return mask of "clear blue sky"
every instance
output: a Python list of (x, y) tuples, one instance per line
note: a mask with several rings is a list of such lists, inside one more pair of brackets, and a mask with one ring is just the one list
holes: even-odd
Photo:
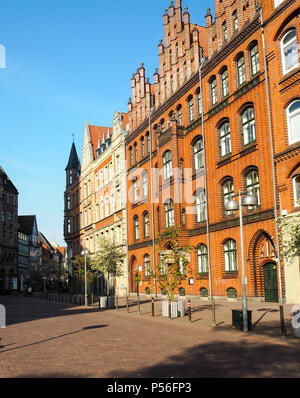
[[(6, 47), (6, 69), (0, 69), (0, 163), (19, 191), (19, 214), (36, 214), (39, 229), (50, 241), (54, 239), (60, 244), (65, 244), (63, 237), (63, 195), (65, 184), (65, 171), (74, 133), (78, 153), (81, 158), (84, 123), (87, 119), (90, 124), (112, 126), (112, 118), (115, 111), (127, 112), (128, 99), (131, 95), (130, 78), (143, 61), (147, 75), (153, 83), (153, 73), (158, 64), (158, 44), (163, 35), (162, 16), (165, 8), (169, 8), (170, 0), (153, 0), (149, 1), (127, 0), (102, 1), (96, 0), (25, 0), (2, 0), (0, 10), (0, 43)], [(183, 0), (183, 7), (188, 6), (192, 23), (204, 25), (207, 6), (213, 10), (213, 0)]]

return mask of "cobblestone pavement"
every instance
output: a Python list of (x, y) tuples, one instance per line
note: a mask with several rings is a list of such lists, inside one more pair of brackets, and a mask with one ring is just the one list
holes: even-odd
[(119, 309), (100, 311), (97, 305), (87, 308), (56, 303), (36, 298), (16, 296), (0, 296), (0, 304), (5, 305), (7, 314), (7, 329), (0, 329), (0, 378), (67, 377), (98, 378), (167, 378), (256, 377), (300, 377), (300, 340), (294, 337), (291, 327), (291, 306), (284, 305), (287, 338), (283, 339), (280, 333), (279, 304), (248, 302), (248, 307), (252, 312), (253, 330), (247, 333), (231, 328), (231, 309), (241, 309), (241, 302), (216, 301), (216, 328), (211, 328), (211, 309), (210, 302), (192, 298), (192, 322), (188, 322), (188, 317), (171, 320), (161, 316), (161, 301), (155, 302), (155, 318), (151, 312), (151, 301), (144, 296), (141, 300), (141, 315), (137, 314), (136, 298), (130, 298), (129, 314), (124, 300), (119, 300)]

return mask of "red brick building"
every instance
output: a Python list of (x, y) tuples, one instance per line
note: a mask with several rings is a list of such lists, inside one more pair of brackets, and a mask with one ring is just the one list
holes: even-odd
[[(132, 96), (128, 105), (129, 131), (126, 143), (128, 178), (128, 231), (130, 290), (136, 291), (135, 275), (138, 271), (142, 277), (140, 290), (161, 293), (160, 289), (149, 276), (149, 266), (152, 270), (160, 265), (158, 250), (153, 257), (153, 239), (169, 225), (180, 226), (179, 242), (196, 246), (197, 250), (190, 255), (193, 276), (183, 275), (180, 294), (231, 297), (242, 296), (239, 212), (227, 212), (224, 205), (240, 191), (253, 194), (257, 200), (258, 206), (243, 208), (246, 293), (248, 297), (264, 298), (268, 301), (275, 301), (286, 296), (283, 261), (278, 267), (278, 235), (275, 212), (280, 215), (279, 192), (288, 212), (295, 210), (295, 195), (299, 195), (299, 120), (298, 116), (299, 82), (299, 55), (294, 46), (299, 42), (299, 1), (264, 0), (261, 5), (256, 0), (241, 1), (215, 0), (215, 20), (208, 9), (206, 15), (206, 27), (191, 24), (187, 6), (183, 13), (181, 0), (176, 0), (176, 6), (171, 2), (163, 17), (165, 39), (159, 43), (159, 70), (155, 71), (153, 85), (146, 78), (143, 64), (131, 78)], [(288, 58), (291, 51), (297, 62), (287, 59), (287, 73), (283, 77), (281, 60), (284, 55)], [(292, 109), (293, 117), (288, 123), (286, 114)], [(289, 141), (288, 131), (293, 129), (293, 138)], [(268, 64), (268, 75), (264, 65)]]

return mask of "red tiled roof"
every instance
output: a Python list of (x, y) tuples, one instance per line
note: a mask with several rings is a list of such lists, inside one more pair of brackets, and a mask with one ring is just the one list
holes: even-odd
[(93, 148), (94, 158), (96, 158), (96, 151), (98, 147), (98, 142), (100, 137), (100, 146), (102, 143), (103, 135), (103, 133), (106, 140), (108, 135), (108, 130), (111, 137), (113, 130), (111, 127), (96, 126), (90, 125), (89, 126), (92, 143)]

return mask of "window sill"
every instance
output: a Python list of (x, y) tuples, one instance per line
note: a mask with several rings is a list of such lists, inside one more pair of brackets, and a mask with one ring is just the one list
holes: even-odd
[(225, 279), (234, 279), (238, 278), (238, 271), (225, 271), (225, 273), (223, 277)]

